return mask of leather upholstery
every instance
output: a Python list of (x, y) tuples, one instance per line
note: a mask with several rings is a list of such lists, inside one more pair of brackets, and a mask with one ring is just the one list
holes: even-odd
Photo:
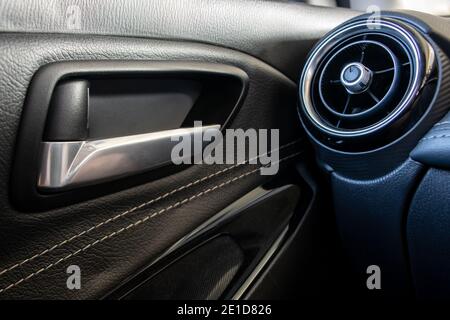
[(404, 226), (404, 214), (407, 209), (411, 195), (414, 191), (414, 187), (421, 177), (423, 166), (419, 163), (408, 159), (401, 166), (384, 176), (368, 180), (354, 180), (332, 173), (331, 180), (333, 191), (333, 201), (336, 212), (336, 219), (343, 245), (359, 278), (358, 282), (361, 289), (365, 290), (366, 271), (367, 267), (373, 264), (377, 265), (381, 268), (383, 275), (382, 286), (384, 296), (400, 296), (406, 294), (410, 288), (408, 273), (408, 267), (404, 251), (405, 243), (402, 233)]
[[(227, 166), (194, 166), (170, 176), (120, 192), (67, 207), (41, 213), (25, 213), (17, 211), (9, 201), (10, 170), (14, 160), (14, 146), (27, 89), (34, 74), (41, 66), (55, 61), (101, 59), (132, 59), (200, 61), (225, 63), (242, 68), (250, 77), (248, 97), (230, 126), (242, 128), (280, 128), (280, 144), (285, 146), (279, 156), (294, 154), (303, 147), (303, 142), (287, 144), (303, 136), (295, 109), (296, 97), (296, 80), (310, 47), (327, 31), (357, 13), (350, 11), (268, 1), (208, 0), (134, 0), (93, 1), (71, 0), (0, 0), (0, 83), (0, 269), (0, 299), (21, 298), (100, 298), (134, 272), (151, 261), (172, 244), (212, 215), (270, 177), (259, 175), (253, 165)], [(66, 268), (74, 263), (81, 268), (82, 290), (68, 290), (66, 286)], [(70, 5), (80, 9), (80, 25), (70, 24)], [(281, 169), (296, 159), (290, 158), (282, 163)]]
[[(228, 49), (186, 42), (180, 43), (156, 40), (74, 35), (2, 34), (0, 38), (0, 143), (0, 286), (0, 298), (97, 298), (102, 296), (132, 273), (151, 261), (172, 244), (212, 215), (270, 177), (258, 175), (253, 164), (233, 167), (222, 165), (203, 166), (197, 165), (172, 175), (134, 188), (68, 207), (40, 213), (20, 213), (12, 207), (9, 198), (10, 169), (13, 162), (15, 138), (19, 129), (20, 117), (27, 89), (34, 73), (41, 66), (55, 61), (72, 60), (105, 59), (196, 60), (229, 64), (242, 68), (249, 76), (250, 82), (247, 98), (230, 126), (242, 128), (280, 128), (280, 145), (297, 140), (302, 134), (295, 109), (296, 85), (281, 73), (251, 56)], [(66, 268), (74, 263), (81, 268), (82, 290), (72, 290), (66, 288)], [(283, 148), (280, 157), (292, 154), (302, 143)], [(291, 159), (284, 162), (281, 167), (287, 166)]]
[(448, 171), (432, 168), (427, 171), (417, 188), (408, 211), (405, 236), (407, 237), (408, 251), (410, 262), (412, 276), (417, 297), (420, 299), (443, 299), (448, 300), (450, 296), (450, 275), (448, 271), (450, 267), (450, 254), (449, 250), (450, 234), (448, 231), (450, 227), (450, 203), (448, 195), (450, 191), (450, 172)]
[[(450, 36), (448, 31), (450, 26), (450, 20), (433, 16), (425, 13), (405, 11), (408, 14), (397, 13), (396, 15), (407, 19), (429, 35), (439, 46), (442, 51), (446, 53), (446, 57), (441, 54), (441, 60), (442, 64), (441, 69), (441, 84), (439, 97), (435, 103), (434, 110), (440, 109), (439, 104), (446, 110), (448, 110), (448, 102), (450, 98), (450, 83), (449, 78), (450, 64), (448, 58), (450, 51)], [(428, 165), (440, 168), (450, 168), (450, 112), (436, 123), (418, 143), (410, 154), (411, 158)]]
[[(259, 58), (283, 72), (295, 81), (300, 73), (304, 59), (315, 41), (337, 25), (359, 13), (344, 9), (307, 6), (303, 4), (272, 1), (248, 0), (124, 0), (102, 1), (66, 0), (0, 0), (0, 31), (50, 33), (76, 33), (96, 35), (113, 35), (165, 39), (186, 40), (214, 44), (238, 50)], [(80, 14), (79, 23), (70, 19), (73, 6), (78, 6)]]
[(447, 114), (444, 118), (434, 125), (432, 129), (422, 138), (416, 148), (412, 151), (411, 156), (415, 160), (435, 167), (449, 169), (450, 167), (450, 114)]

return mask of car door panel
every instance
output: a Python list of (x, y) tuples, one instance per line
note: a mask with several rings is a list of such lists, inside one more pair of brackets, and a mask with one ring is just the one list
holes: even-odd
[[(52, 34), (61, 33), (81, 34), (180, 40), (207, 43), (242, 51), (262, 60), (278, 69), (296, 81), (301, 69), (303, 60), (314, 42), (338, 24), (356, 15), (356, 11), (334, 8), (308, 6), (303, 4), (272, 1), (250, 1), (228, 0), (210, 1), (206, 0), (132, 1), (121, 0), (109, 1), (55, 1), (35, 0), (31, 1), (22, 0), (18, 1), (2, 1), (0, 29), (5, 32), (26, 32)], [(66, 15), (74, 8), (81, 14), (80, 23), (76, 23), (71, 27), (70, 20), (66, 21)]]
[[(301, 133), (294, 106), (296, 97), (295, 84), (273, 68), (254, 58), (232, 50), (200, 44), (137, 39), (56, 35), (51, 37), (35, 34), (3, 34), (1, 41), (3, 70), (2, 85), (2, 120), (4, 133), (2, 141), (2, 200), (1, 232), (2, 242), (2, 269), (0, 277), (3, 297), (16, 298), (25, 296), (29, 298), (98, 298), (123, 279), (153, 258), (203, 221), (248, 191), (266, 181), (268, 177), (260, 176), (252, 165), (235, 165), (192, 166), (182, 171), (145, 184), (88, 201), (54, 210), (41, 212), (19, 212), (10, 204), (9, 181), (15, 177), (9, 175), (14, 159), (14, 143), (20, 127), (20, 117), (29, 84), (37, 70), (48, 63), (71, 60), (117, 60), (121, 59), (218, 62), (239, 67), (248, 74), (250, 81), (247, 97), (230, 127), (249, 128), (282, 128), (280, 142), (280, 158), (289, 157), (281, 165), (281, 170), (290, 163), (302, 148)], [(73, 264), (79, 265), (83, 273), (84, 290), (66, 290), (66, 267)]]

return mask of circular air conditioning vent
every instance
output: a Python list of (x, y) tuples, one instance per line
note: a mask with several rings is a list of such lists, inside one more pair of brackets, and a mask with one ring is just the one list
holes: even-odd
[(304, 68), (300, 83), (301, 114), (305, 124), (320, 136), (322, 141), (341, 144), (348, 140), (362, 139), (372, 137), (390, 129), (404, 119), (434, 67), (434, 51), (419, 33), (402, 23), (390, 20), (382, 20), (371, 29), (366, 20), (358, 20), (339, 28), (323, 39), (312, 52)]

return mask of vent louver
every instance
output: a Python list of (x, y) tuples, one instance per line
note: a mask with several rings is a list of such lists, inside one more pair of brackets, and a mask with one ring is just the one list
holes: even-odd
[(352, 139), (370, 136), (381, 132), (404, 116), (412, 104), (431, 69), (433, 50), (414, 30), (390, 21), (382, 21), (377, 29), (368, 29), (365, 19), (339, 28), (320, 42), (310, 56), (303, 72), (300, 84), (301, 113), (306, 121), (321, 133), (327, 135), (325, 140), (340, 143), (346, 139)]

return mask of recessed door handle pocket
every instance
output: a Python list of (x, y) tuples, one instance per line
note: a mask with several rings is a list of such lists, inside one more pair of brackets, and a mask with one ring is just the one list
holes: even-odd
[(245, 99), (248, 86), (248, 75), (242, 70), (233, 66), (213, 63), (169, 61), (74, 61), (53, 63), (43, 67), (33, 76), (22, 115), (11, 182), (12, 200), (20, 210), (45, 210), (114, 192), (183, 170), (185, 166), (172, 165), (171, 152), (177, 141), (171, 138), (176, 135), (181, 139), (192, 136), (196, 131), (219, 130), (226, 128)]

